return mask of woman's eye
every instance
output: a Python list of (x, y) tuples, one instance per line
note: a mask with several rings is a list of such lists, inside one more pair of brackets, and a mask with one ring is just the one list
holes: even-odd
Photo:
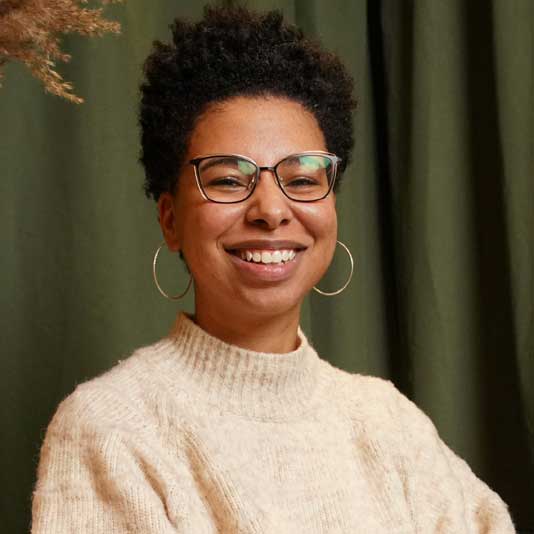
[(286, 182), (286, 186), (292, 187), (313, 186), (318, 184), (317, 180), (307, 177), (301, 176), (303, 177), (296, 177)]
[(243, 187), (247, 187), (247, 183), (243, 180), (234, 177), (228, 176), (214, 179), (210, 181), (209, 186), (216, 187), (225, 187), (232, 188)]

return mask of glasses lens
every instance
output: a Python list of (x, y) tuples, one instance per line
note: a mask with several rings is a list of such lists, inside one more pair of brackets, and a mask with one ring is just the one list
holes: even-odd
[(198, 173), (201, 186), (205, 194), (210, 200), (218, 202), (237, 202), (246, 198), (249, 194), (258, 168), (252, 163), (244, 159), (234, 156), (214, 156), (202, 160), (198, 166)]
[(335, 177), (335, 167), (334, 162), (329, 156), (319, 155), (302, 154), (288, 157), (277, 165), (277, 173), (283, 188), (288, 197), (295, 200), (302, 201), (311, 201), (323, 198), (328, 192)]

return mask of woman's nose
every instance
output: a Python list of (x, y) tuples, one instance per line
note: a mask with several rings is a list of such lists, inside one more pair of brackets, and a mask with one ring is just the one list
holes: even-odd
[(247, 202), (248, 206), (246, 217), (248, 222), (265, 227), (269, 229), (274, 229), (281, 225), (288, 223), (292, 217), (292, 212), (289, 200), (278, 185), (273, 171), (267, 170), (262, 170), (259, 175), (258, 182), (253, 193)]

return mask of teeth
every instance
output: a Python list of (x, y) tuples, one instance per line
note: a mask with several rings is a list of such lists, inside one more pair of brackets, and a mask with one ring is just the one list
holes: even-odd
[(273, 263), (276, 264), (293, 260), (296, 256), (295, 250), (280, 250), (270, 251), (248, 250), (240, 250), (239, 255), (243, 260), (258, 263), (269, 264)]
[(267, 252), (262, 252), (261, 255), (261, 262), (263, 263), (270, 264), (272, 261), (272, 257), (271, 253)]

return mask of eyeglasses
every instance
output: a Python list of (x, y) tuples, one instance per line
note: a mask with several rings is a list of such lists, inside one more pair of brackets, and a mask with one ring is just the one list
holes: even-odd
[(202, 195), (207, 200), (218, 203), (235, 203), (244, 201), (252, 195), (259, 180), (261, 171), (266, 170), (273, 172), (277, 183), (282, 191), (289, 199), (300, 202), (313, 202), (325, 198), (331, 191), (335, 181), (338, 167), (341, 159), (334, 154), (318, 151), (309, 151), (287, 156), (273, 166), (260, 166), (253, 160), (245, 156), (234, 154), (217, 154), (198, 157), (188, 161), (194, 166), (196, 181)]

